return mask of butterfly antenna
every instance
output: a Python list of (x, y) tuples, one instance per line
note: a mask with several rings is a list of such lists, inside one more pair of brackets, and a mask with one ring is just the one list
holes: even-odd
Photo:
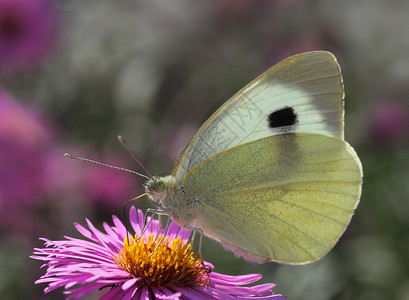
[(128, 172), (145, 178), (149, 180), (150, 178), (150, 177), (132, 170), (126, 169), (121, 167), (115, 166), (110, 165), (93, 160), (76, 156), (72, 155), (68, 153), (65, 153), (64, 156), (68, 158), (73, 159), (80, 160), (97, 164), (103, 166), (111, 168)]
[(141, 166), (143, 170), (147, 173), (150, 178), (152, 178), (152, 176), (148, 170), (145, 167), (140, 160), (139, 160), (123, 138), (123, 137), (119, 135), (118, 138), (118, 140), (125, 148), (130, 154), (135, 161)]

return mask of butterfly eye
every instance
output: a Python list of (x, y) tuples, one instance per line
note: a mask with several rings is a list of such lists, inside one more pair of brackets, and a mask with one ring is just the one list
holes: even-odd
[(162, 180), (158, 179), (156, 179), (153, 183), (152, 188), (154, 191), (159, 193), (164, 191), (166, 186), (164, 182)]

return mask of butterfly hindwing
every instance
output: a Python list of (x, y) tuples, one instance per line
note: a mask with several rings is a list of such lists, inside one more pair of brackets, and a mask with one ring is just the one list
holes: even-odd
[[(355, 152), (349, 145), (341, 140), (321, 135), (309, 134), (292, 134), (292, 138), (286, 135), (268, 137), (230, 149), (200, 164), (188, 173), (183, 184), (185, 192), (189, 198), (196, 199), (195, 209), (198, 213), (194, 223), (208, 236), (219, 241), (226, 247), (249, 260), (258, 262), (275, 261), (289, 263), (307, 263), (318, 259), (330, 250), (344, 231), (349, 222), (360, 196), (361, 168)], [(289, 138), (298, 146), (287, 148)]]

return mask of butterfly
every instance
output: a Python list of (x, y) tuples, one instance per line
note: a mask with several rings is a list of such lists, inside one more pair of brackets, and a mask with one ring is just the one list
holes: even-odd
[(283, 60), (252, 81), (221, 106), (199, 129), (184, 150), (170, 175), (163, 177), (153, 177), (145, 183), (146, 193), (162, 212), (168, 214), (174, 222), (185, 228), (196, 230), (219, 242), (227, 249), (249, 261), (260, 263), (271, 261), (292, 264), (302, 264), (315, 261), (322, 257), (335, 245), (349, 223), (360, 198), (363, 176), (361, 163), (355, 151), (344, 139), (344, 90), (340, 67), (334, 55), (324, 51), (315, 51), (298, 54)]

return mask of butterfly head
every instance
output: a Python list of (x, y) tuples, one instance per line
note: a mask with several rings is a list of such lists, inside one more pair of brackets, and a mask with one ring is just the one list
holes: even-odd
[(174, 182), (175, 180), (173, 176), (160, 177), (154, 176), (146, 182), (144, 186), (147, 194), (151, 200), (152, 201), (156, 204), (162, 203), (161, 204), (166, 206), (166, 198), (168, 191), (169, 187), (174, 186)]

